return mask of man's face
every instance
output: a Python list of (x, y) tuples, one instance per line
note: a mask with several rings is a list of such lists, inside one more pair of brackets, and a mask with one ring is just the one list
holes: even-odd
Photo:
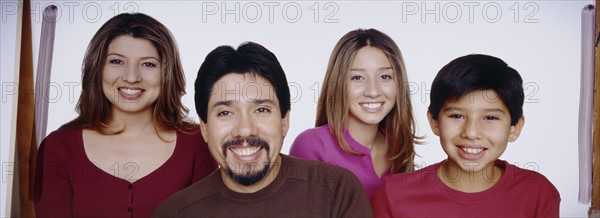
[(223, 175), (225, 184), (233, 182), (246, 186), (251, 186), (260, 181), (268, 175), (280, 152), (284, 138), (289, 126), (289, 112), (282, 118), (278, 99), (269, 81), (260, 76), (254, 76), (249, 73), (241, 74), (229, 73), (216, 82), (209, 98), (206, 123), (201, 122), (202, 134), (207, 141), (211, 154), (220, 163), (222, 174), (227, 174), (229, 178)]

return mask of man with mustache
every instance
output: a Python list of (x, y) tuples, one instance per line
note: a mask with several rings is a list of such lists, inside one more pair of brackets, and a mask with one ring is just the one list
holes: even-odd
[(221, 46), (209, 53), (199, 70), (195, 85), (195, 103), (198, 114), (202, 121), (200, 125), (202, 134), (207, 141), (211, 154), (220, 165), (220, 169), (199, 182), (175, 194), (161, 204), (154, 214), (155, 217), (371, 217), (372, 213), (367, 196), (357, 178), (350, 172), (345, 169), (317, 162), (293, 158), (280, 153), (284, 138), (289, 128), (290, 94), (286, 77), (275, 55), (259, 44), (249, 42), (241, 45), (236, 49), (229, 46)]

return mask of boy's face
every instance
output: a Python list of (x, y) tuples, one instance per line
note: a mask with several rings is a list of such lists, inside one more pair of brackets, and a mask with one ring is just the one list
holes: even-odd
[(455, 164), (464, 171), (475, 172), (482, 171), (489, 164), (497, 160), (504, 151), (508, 142), (512, 142), (517, 139), (524, 124), (524, 119), (522, 116), (515, 125), (511, 126), (511, 118), (508, 109), (493, 90), (477, 90), (469, 93), (456, 101), (447, 101), (440, 111), (438, 120), (434, 120), (428, 112), (428, 118), (432, 129), (435, 134), (440, 137), (440, 141), (443, 148), (448, 157), (449, 164)]

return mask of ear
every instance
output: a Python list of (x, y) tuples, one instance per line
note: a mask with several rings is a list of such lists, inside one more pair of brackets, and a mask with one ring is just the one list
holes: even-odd
[(200, 128), (202, 136), (205, 142), (208, 143), (207, 137), (208, 137), (207, 131), (207, 127), (205, 122), (201, 120), (200, 121)]
[(525, 120), (524, 116), (521, 116), (518, 120), (516, 124), (511, 126), (510, 129), (508, 141), (510, 142), (514, 142), (519, 136), (524, 125), (525, 121)]
[(285, 139), (285, 135), (286, 136), (289, 129), (289, 115), (291, 110), (287, 110), (289, 111), (285, 113), (287, 114), (282, 118), (282, 128), (283, 136)]
[(434, 119), (432, 114), (428, 111), (427, 114), (428, 119), (430, 126), (430, 127), (435, 135), (438, 136), (440, 135), (439, 125), (439, 121)]

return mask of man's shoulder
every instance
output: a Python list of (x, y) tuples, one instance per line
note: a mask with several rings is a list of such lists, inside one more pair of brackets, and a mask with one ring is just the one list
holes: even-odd
[(177, 216), (179, 211), (192, 205), (202, 201), (218, 193), (214, 186), (214, 182), (220, 179), (219, 175), (220, 171), (216, 170), (210, 175), (186, 188), (179, 191), (172, 195), (161, 203), (157, 208), (154, 213), (154, 217), (170, 217)]
[(288, 156), (284, 156), (289, 165), (287, 166), (288, 170), (288, 179), (292, 179), (299, 180), (307, 182), (315, 182), (323, 184), (327, 183), (328, 184), (334, 181), (339, 182), (344, 180), (354, 182), (360, 186), (360, 183), (354, 174), (348, 170), (344, 168), (332, 165), (318, 161), (309, 160), (293, 157)]

